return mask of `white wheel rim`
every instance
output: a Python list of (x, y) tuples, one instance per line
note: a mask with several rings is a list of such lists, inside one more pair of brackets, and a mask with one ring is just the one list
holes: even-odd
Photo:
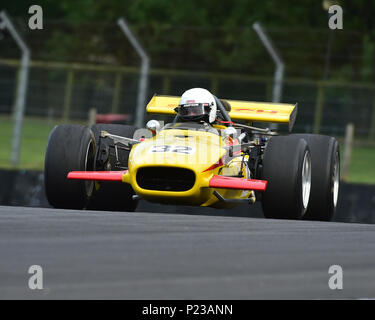
[(333, 182), (333, 202), (335, 208), (337, 205), (339, 189), (339, 178), (340, 180), (339, 174), (340, 170), (339, 159), (338, 151), (335, 156), (333, 172), (333, 178), (332, 176)]
[(302, 201), (304, 209), (308, 209), (307, 208), (309, 201), (311, 186), (311, 157), (309, 152), (307, 151), (305, 154), (303, 162), (302, 173)]

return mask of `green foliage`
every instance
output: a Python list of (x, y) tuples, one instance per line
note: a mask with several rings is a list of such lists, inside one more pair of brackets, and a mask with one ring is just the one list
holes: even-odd
[[(234, 0), (230, 1), (194, 0), (108, 0), (104, 1), (92, 0), (41, 0), (37, 3), (42, 6), (46, 19), (56, 19), (79, 23), (89, 21), (93, 22), (114, 21), (120, 16), (126, 16), (130, 22), (139, 25), (163, 24), (178, 26), (176, 25), (207, 27), (235, 27), (250, 26), (256, 20), (261, 21), (268, 26), (287, 27), (326, 28), (328, 19), (322, 7), (322, 1), (312, 0), (285, 0), (281, 1), (271, 0), (266, 1), (252, 0)], [(346, 0), (340, 1), (344, 11), (344, 27), (353, 30), (374, 32), (375, 24), (373, 17), (375, 9), (375, 0), (358, 0), (354, 1)], [(26, 17), (29, 5), (35, 4), (35, 1), (27, 0), (10, 1), (3, 6), (13, 16)]]
[[(301, 77), (322, 78), (328, 33), (328, 13), (323, 9), (322, 0), (270, 0), (266, 1), (250, 0), (215, 1), (211, 0), (111, 0), (102, 1), (94, 0), (41, 0), (37, 3), (43, 7), (45, 21), (59, 21), (68, 27), (63, 30), (51, 23), (45, 31), (38, 33), (41, 38), (39, 49), (43, 58), (56, 60), (103, 62), (123, 64), (138, 64), (138, 59), (117, 29), (115, 22), (120, 16), (126, 17), (146, 48), (150, 52), (153, 67), (188, 69), (215, 70), (272, 75), (273, 69), (270, 60), (251, 27), (255, 21), (260, 21), (271, 33), (287, 65), (287, 75)], [(375, 77), (373, 69), (375, 34), (375, 0), (338, 1), (344, 10), (344, 31), (335, 31), (332, 46), (332, 57), (338, 57), (336, 62), (330, 64), (329, 78), (372, 81)], [(35, 2), (28, 0), (17, 0), (6, 4), (5, 7), (10, 14), (26, 20), (28, 7)], [(34, 52), (34, 57), (38, 57), (38, 47)]]

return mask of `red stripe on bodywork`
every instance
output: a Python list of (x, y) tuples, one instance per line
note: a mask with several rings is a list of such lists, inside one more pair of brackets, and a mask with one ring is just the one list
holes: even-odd
[(221, 157), (223, 158), (220, 158), (218, 162), (210, 166), (210, 167), (203, 171), (204, 172), (205, 172), (215, 169), (215, 168), (223, 166), (225, 162), (224, 158), (226, 156)]
[(85, 180), (106, 181), (122, 181), (123, 174), (124, 174), (128, 171), (127, 170), (123, 171), (73, 171), (68, 173), (67, 177), (68, 179), (79, 180)]
[(225, 124), (230, 124), (234, 125), (234, 122), (230, 121), (222, 121), (218, 119), (216, 119), (217, 122)]
[(246, 179), (239, 178), (214, 175), (211, 179), (209, 183), (209, 187), (217, 188), (238, 189), (247, 190), (251, 190), (266, 191), (267, 181), (262, 180)]

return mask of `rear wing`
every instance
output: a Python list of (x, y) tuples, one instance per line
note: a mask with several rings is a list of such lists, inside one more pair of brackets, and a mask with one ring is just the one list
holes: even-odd
[[(226, 100), (231, 106), (231, 111), (228, 113), (231, 119), (279, 123), (289, 123), (289, 130), (291, 131), (295, 121), (297, 113), (297, 104), (276, 103), (256, 102), (233, 100)], [(146, 109), (148, 113), (167, 114), (177, 114), (174, 110), (178, 105), (180, 97), (172, 96), (154, 95), (148, 104)]]

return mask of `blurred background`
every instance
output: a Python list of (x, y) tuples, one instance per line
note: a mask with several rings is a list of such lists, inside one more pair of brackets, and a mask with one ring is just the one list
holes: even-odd
[[(57, 124), (66, 122), (87, 124), (90, 110), (95, 109), (98, 114), (122, 114), (124, 122), (134, 123), (141, 60), (117, 23), (117, 18), (124, 17), (150, 58), (150, 67), (146, 101), (155, 93), (180, 96), (187, 88), (203, 86), (221, 98), (261, 101), (272, 101), (274, 80), (275, 64), (253, 28), (255, 22), (260, 22), (286, 66), (282, 87), (281, 102), (298, 103), (299, 110), (296, 123), (293, 131), (333, 135), (339, 139), (343, 156), (345, 149), (345, 135), (347, 135), (347, 145), (352, 147), (351, 154), (347, 154), (343, 179), (348, 182), (375, 184), (375, 67), (375, 0), (338, 1), (306, 0), (261, 1), (249, 0), (217, 1), (198, 0), (112, 0), (100, 1), (88, 0), (66, 1), (40, 0), (37, 4), (43, 8), (43, 30), (31, 30), (28, 26), (30, 15), (28, 11), (34, 0), (1, 1), (0, 10), (6, 10), (8, 16), (30, 50), (30, 63), (19, 159), (18, 164), (11, 160), (16, 96), (21, 67), (21, 52), (7, 29), (0, 32), (0, 168), (43, 170), (45, 148), (50, 130)], [(340, 4), (343, 9), (343, 30), (331, 30), (328, 26), (330, 4)]]

